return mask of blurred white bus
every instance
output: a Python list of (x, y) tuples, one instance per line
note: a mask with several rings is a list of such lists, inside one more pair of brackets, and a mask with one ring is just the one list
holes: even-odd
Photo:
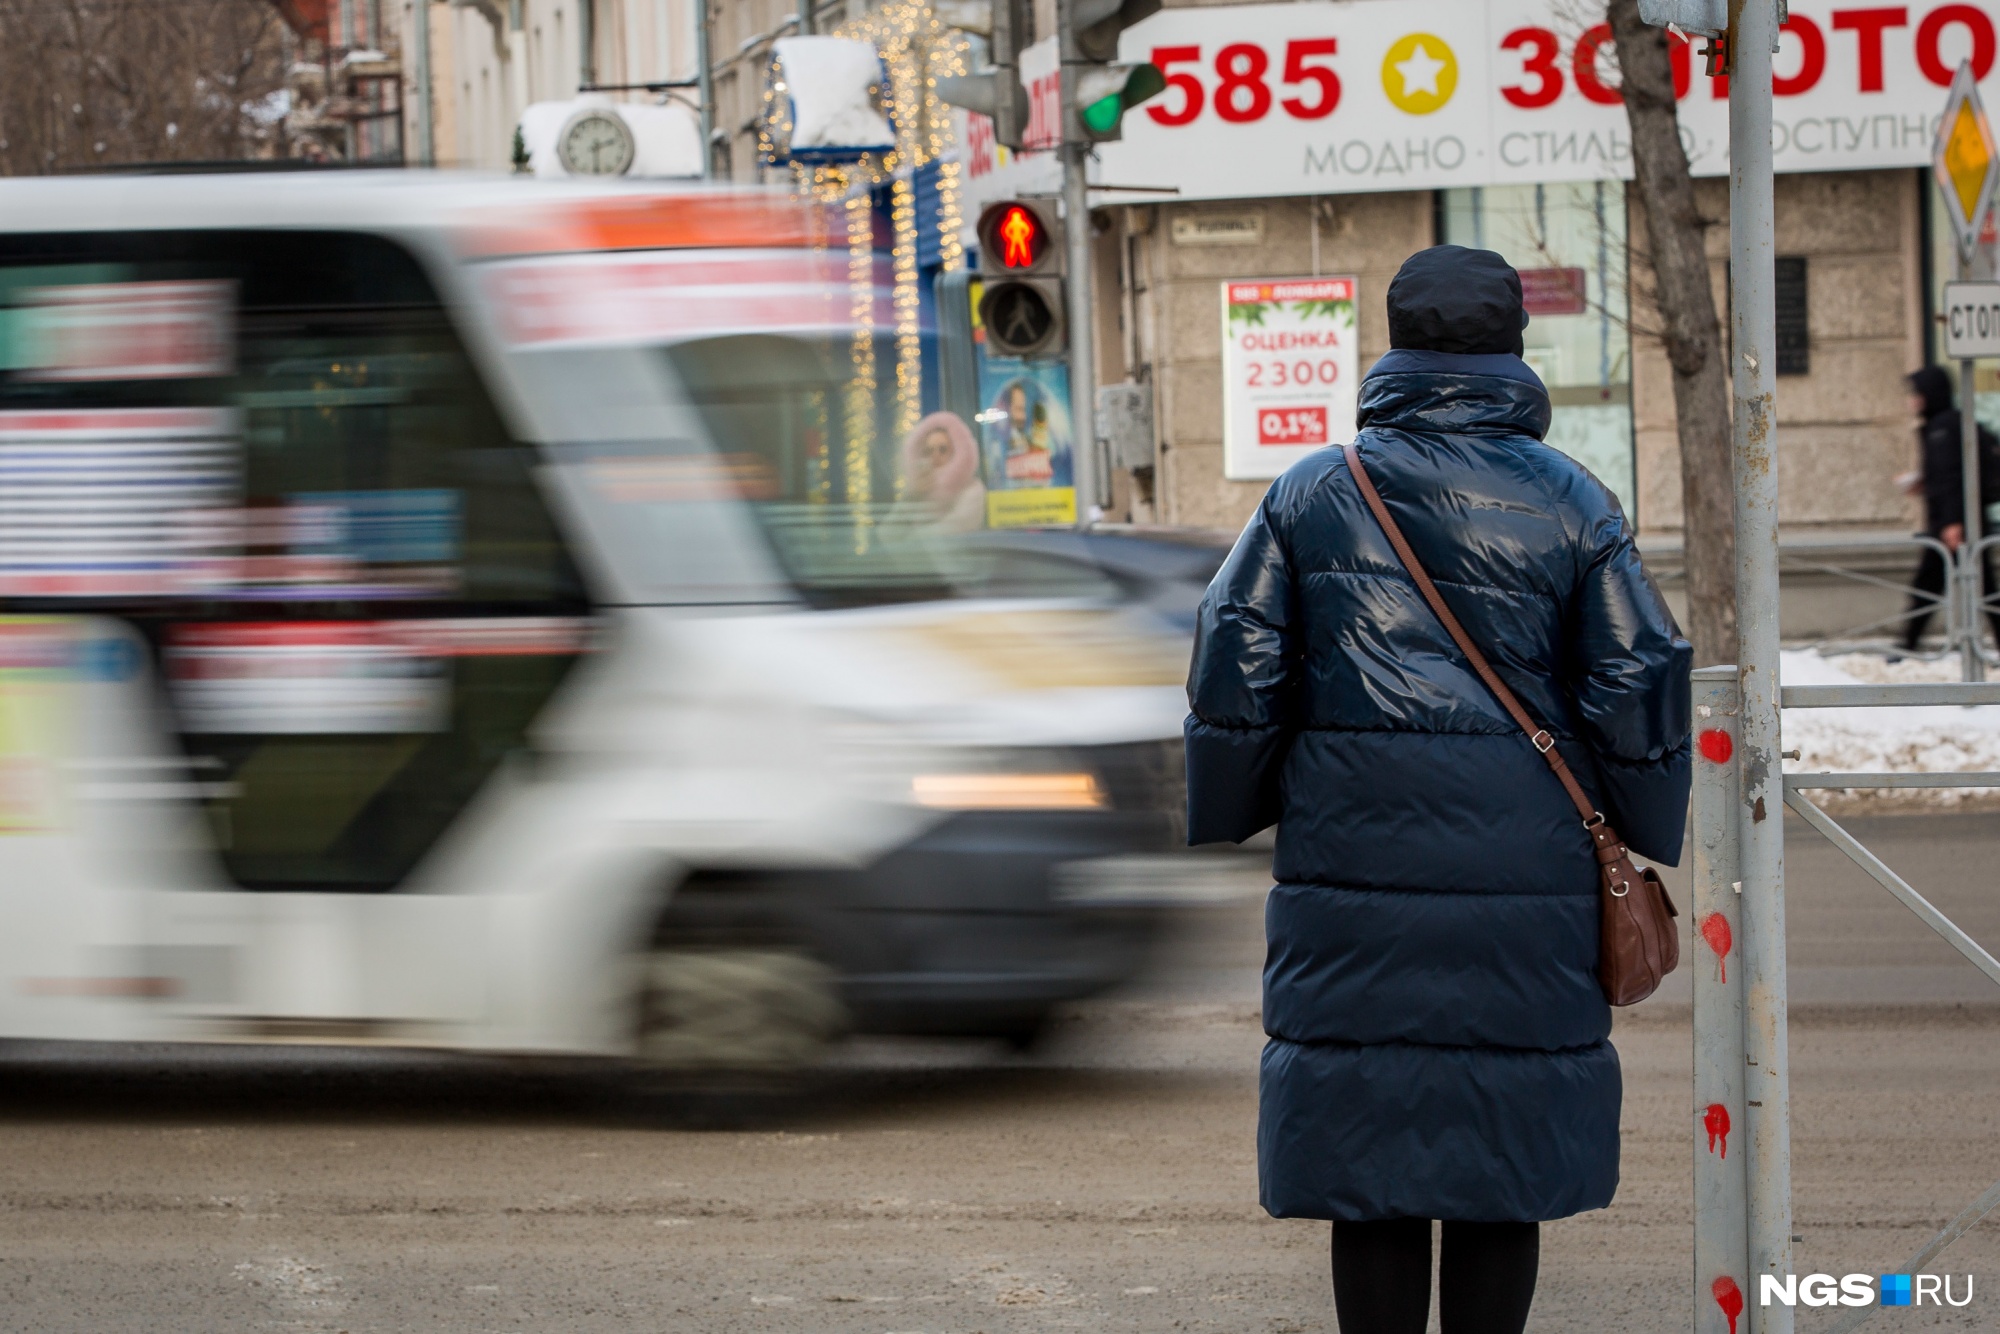
[(856, 340), (894, 335), (885, 294), (873, 336), (813, 212), (763, 193), (592, 188), (397, 173), (90, 178), (0, 182), (0, 1038), (359, 1043), (629, 1056), (663, 1065), (784, 1065), (842, 1030), (1030, 1036), (1052, 1005), (1114, 984), (1137, 966), (1162, 853), (1176, 842), (1185, 637), (1094, 562), (1011, 535), (946, 535), (898, 496), (898, 451), (876, 394), (854, 383)]

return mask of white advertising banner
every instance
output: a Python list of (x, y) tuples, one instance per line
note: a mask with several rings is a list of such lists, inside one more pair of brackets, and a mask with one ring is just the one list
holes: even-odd
[(1274, 479), (1298, 459), (1326, 445), (1351, 441), (1355, 433), (1358, 375), (1355, 299), (1358, 280), (1351, 276), (1226, 281), (1221, 287), (1224, 358), (1224, 472), (1232, 480)]
[[(1153, 61), (1167, 77), (1167, 91), (1124, 117), (1124, 139), (1100, 146), (1093, 181), (1122, 187), (1177, 186), (1179, 199), (1239, 198), (1630, 177), (1630, 145), (1608, 26), (1586, 0), (1356, 0), (1164, 10), (1123, 34), (1121, 58)], [(1968, 57), (1982, 85), (1993, 79), (2000, 0), (1877, 6), (1827, 0), (1793, 0), (1774, 63), (1774, 151), (1781, 173), (1924, 166), (1953, 72)], [(1683, 137), (1696, 175), (1727, 173), (1727, 79), (1708, 77), (1696, 46), (1671, 37)]]

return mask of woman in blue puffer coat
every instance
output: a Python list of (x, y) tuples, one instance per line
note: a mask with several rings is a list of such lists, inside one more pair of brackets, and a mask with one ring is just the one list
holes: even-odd
[[(1276, 823), (1275, 888), (1268, 899), (1259, 1147), (1262, 1204), (1275, 1216), (1333, 1219), (1334, 1297), (1343, 1334), (1422, 1334), (1430, 1303), (1431, 1220), (1443, 1220), (1439, 1289), (1444, 1334), (1522, 1330), (1534, 1290), (1541, 1222), (1608, 1205), (1617, 1187), (1621, 1078), (1598, 978), (1599, 880), (1590, 841), (1562, 787), (1432, 614), (1368, 509), (1337, 447), (1311, 454), (1275, 482), (1208, 591), (1199, 614), (1187, 727), (1190, 842), (1239, 841)], [(1359, 388), (1359, 452), (1382, 497), (1451, 608), (1635, 853), (1671, 864), (1679, 857), (1689, 785), (1689, 647), (1644, 569), (1619, 503), (1583, 466), (1542, 441), (1552, 419), (1548, 391), (1520, 357), (1525, 323), (1518, 275), (1496, 254), (1441, 245), (1413, 256), (1388, 289), (1391, 347)]]

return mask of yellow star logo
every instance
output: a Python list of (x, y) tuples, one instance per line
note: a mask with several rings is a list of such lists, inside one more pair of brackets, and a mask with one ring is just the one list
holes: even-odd
[(1411, 33), (1393, 43), (1384, 57), (1381, 74), (1385, 94), (1397, 109), (1413, 115), (1427, 115), (1446, 105), (1455, 91), (1458, 75), (1458, 63), (1450, 46), (1438, 37), (1425, 33)]

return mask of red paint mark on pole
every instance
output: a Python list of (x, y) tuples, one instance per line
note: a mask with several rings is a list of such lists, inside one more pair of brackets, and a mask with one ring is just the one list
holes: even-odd
[(1711, 1291), (1718, 1305), (1728, 1319), (1730, 1334), (1736, 1334), (1738, 1318), (1744, 1309), (1744, 1298), (1740, 1288), (1732, 1277), (1726, 1275), (1716, 1278), (1711, 1286)]
[(1733, 938), (1731, 927), (1726, 917), (1721, 912), (1713, 912), (1701, 921), (1699, 929), (1704, 940), (1716, 954), (1720, 971), (1720, 980), (1726, 983), (1726, 956), (1732, 948)]
[(1726, 764), (1733, 756), (1733, 740), (1728, 732), (1720, 729), (1707, 729), (1700, 733), (1698, 741), (1699, 748), (1703, 757), (1715, 764)]
[(1718, 1103), (1709, 1105), (1703, 1116), (1703, 1124), (1708, 1136), (1708, 1148), (1710, 1152), (1719, 1152), (1721, 1158), (1726, 1160), (1728, 1135), (1731, 1127), (1730, 1117), (1725, 1106)]

